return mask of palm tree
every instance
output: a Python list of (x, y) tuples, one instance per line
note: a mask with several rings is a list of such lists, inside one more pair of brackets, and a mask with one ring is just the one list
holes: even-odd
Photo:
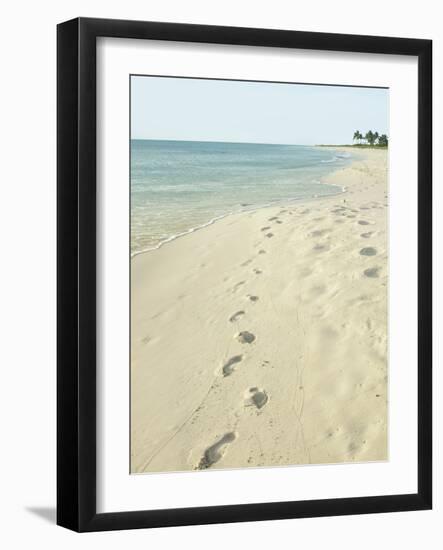
[(373, 135), (374, 139), (374, 143), (379, 139), (379, 135), (377, 131), (376, 132), (375, 131)]
[(372, 131), (370, 130), (366, 133), (365, 138), (369, 144), (369, 145), (373, 145), (374, 143), (374, 135)]
[(353, 141), (355, 141), (359, 142), (360, 139), (361, 141), (362, 136), (360, 132), (358, 131), (360, 130), (356, 130), (354, 133), (353, 137)]
[(383, 134), (379, 136), (378, 143), (381, 146), (388, 146), (388, 138), (386, 134)]

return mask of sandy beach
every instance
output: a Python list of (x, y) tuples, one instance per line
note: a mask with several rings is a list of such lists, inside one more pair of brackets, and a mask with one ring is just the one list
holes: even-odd
[(131, 469), (133, 473), (387, 460), (387, 150), (361, 149), (354, 163), (326, 177), (327, 182), (346, 187), (346, 192), (338, 196), (288, 204), (229, 216), (205, 228), (165, 244), (161, 248), (135, 256), (131, 261)]

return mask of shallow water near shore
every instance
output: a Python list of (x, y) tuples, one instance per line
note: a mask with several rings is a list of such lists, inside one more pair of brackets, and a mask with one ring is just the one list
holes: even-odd
[(328, 173), (350, 163), (352, 155), (311, 146), (183, 141), (131, 140), (131, 255), (158, 247), (163, 243), (211, 223), (231, 213), (252, 210), (267, 205), (338, 194), (343, 191), (342, 187), (325, 182)]

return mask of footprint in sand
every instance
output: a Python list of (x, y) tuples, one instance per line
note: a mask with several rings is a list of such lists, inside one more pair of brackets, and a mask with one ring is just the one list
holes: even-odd
[(367, 233), (362, 233), (360, 236), (363, 238), (370, 238), (373, 234), (373, 232), (365, 232)]
[(258, 409), (260, 409), (266, 405), (268, 401), (268, 397), (265, 391), (256, 387), (250, 387), (245, 393), (245, 406), (254, 406)]
[(241, 281), (237, 283), (236, 283), (232, 289), (233, 292), (237, 291), (238, 288), (245, 284), (245, 281)]
[(253, 268), (255, 269), (253, 270), (255, 274), (262, 274), (262, 272), (260, 269), (256, 268)]
[(310, 233), (310, 236), (313, 237), (317, 237), (325, 235), (331, 231), (327, 229), (323, 229), (321, 230), (315, 230)]
[(222, 372), (224, 377), (226, 377), (232, 374), (234, 370), (234, 365), (236, 365), (242, 361), (243, 357), (242, 355), (236, 355), (232, 357), (223, 365)]
[(248, 295), (248, 299), (252, 302), (257, 302), (259, 299), (259, 297), (255, 295)]
[(308, 292), (314, 297), (320, 296), (326, 292), (326, 287), (323, 285), (316, 285), (312, 287), (311, 287)]
[(370, 225), (370, 222), (362, 220), (358, 221), (359, 226), (360, 225), (365, 225), (363, 226)]
[(316, 244), (313, 248), (313, 250), (317, 252), (321, 252), (329, 250), (329, 246), (327, 245), (320, 244)]
[(255, 335), (247, 331), (243, 331), (239, 333), (235, 336), (240, 343), (245, 344), (245, 343), (250, 344), (255, 341), (256, 338)]
[(258, 251), (258, 254), (266, 254), (266, 250), (262, 249)]
[(224, 455), (229, 444), (233, 442), (237, 437), (234, 432), (228, 432), (221, 437), (218, 441), (206, 449), (197, 467), (198, 470), (208, 469), (209, 468), (220, 460)]
[(377, 250), (375, 248), (371, 247), (365, 247), (360, 250), (360, 255), (369, 256), (374, 256), (377, 254)]
[(270, 238), (274, 236), (273, 233), (270, 232), (265, 235), (267, 238)]
[(283, 222), (280, 220), (276, 220), (277, 225), (278, 224), (282, 224)]
[(274, 221), (278, 219), (278, 217), (276, 216), (269, 218), (268, 221)]
[(305, 278), (309, 277), (312, 274), (312, 270), (309, 268), (305, 267), (300, 270), (299, 273), (300, 278)]
[(245, 261), (241, 264), (240, 263), (241, 267), (243, 267), (249, 265), (253, 260), (251, 259), (249, 259)]
[(245, 311), (241, 310), (233, 314), (229, 319), (230, 322), (234, 322), (236, 321), (245, 314)]
[(374, 268), (369, 268), (365, 270), (364, 271), (364, 275), (369, 278), (377, 278), (379, 277), (380, 269), (379, 267), (372, 267)]
[(270, 227), (269, 226), (261, 228), (261, 231), (266, 231), (270, 229)]

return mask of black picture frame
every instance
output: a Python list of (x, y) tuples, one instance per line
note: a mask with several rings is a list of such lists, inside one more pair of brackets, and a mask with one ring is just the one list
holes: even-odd
[[(79, 532), (108, 530), (330, 516), (430, 509), (432, 505), (432, 288), (432, 42), (428, 40), (228, 27), (152, 22), (78, 18), (59, 24), (57, 31), (57, 194), (57, 366), (57, 524)], [(158, 510), (146, 510), (111, 513), (96, 513), (96, 502), (96, 252), (96, 41), (97, 37), (105, 37), (304, 49), (349, 52), (409, 55), (418, 57), (418, 358), (418, 493), (380, 496)]]

